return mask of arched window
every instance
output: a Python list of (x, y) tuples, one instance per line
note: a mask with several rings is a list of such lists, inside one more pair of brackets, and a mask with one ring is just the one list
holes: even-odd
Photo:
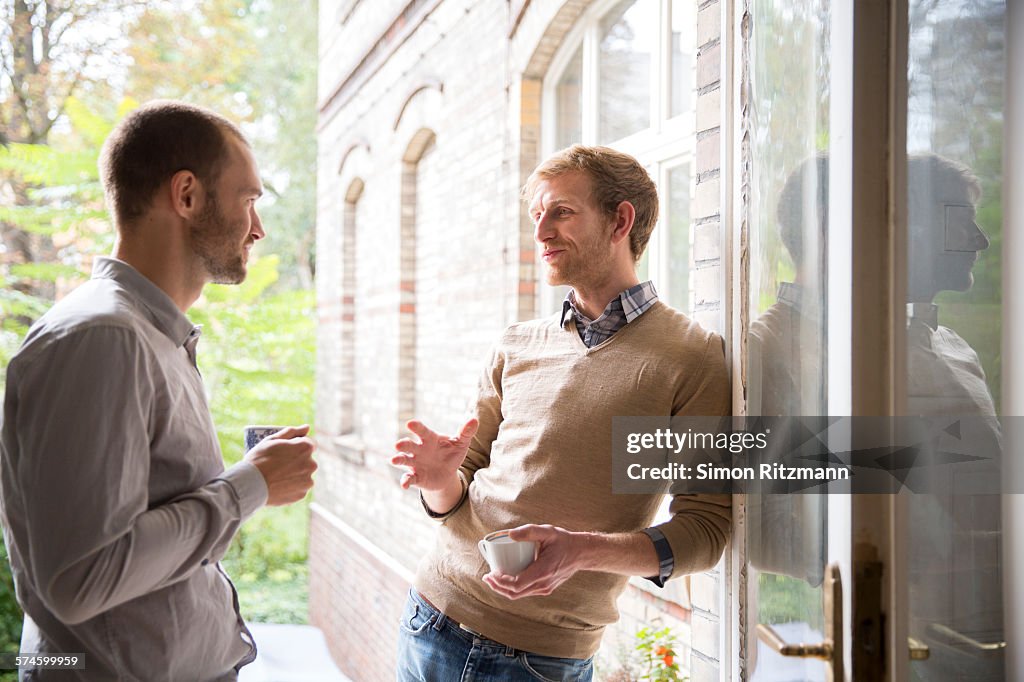
[[(639, 267), (641, 279), (653, 278), (663, 300), (681, 310), (692, 311), (689, 276), (691, 233), (690, 206), (694, 196), (697, 137), (695, 124), (697, 0), (598, 0), (580, 18), (555, 55), (544, 83), (542, 139), (542, 158), (573, 143), (606, 145), (635, 156), (648, 170), (658, 186), (661, 204), (659, 223)], [(554, 311), (565, 291), (541, 285), (541, 312)]]
[(355, 178), (350, 184), (346, 192), (343, 212), (341, 254), (341, 310), (340, 383), (340, 414), (338, 434), (345, 435), (356, 432), (357, 399), (356, 380), (356, 317), (357, 265), (356, 248), (358, 204), (364, 188), (363, 179)]
[(424, 222), (421, 198), (421, 163), (434, 146), (435, 133), (427, 128), (420, 128), (413, 136), (402, 159), (401, 186), (399, 337), (398, 432), (404, 435), (406, 422), (414, 417), (423, 418), (417, 411), (418, 329), (418, 293), (419, 265), (418, 224)]

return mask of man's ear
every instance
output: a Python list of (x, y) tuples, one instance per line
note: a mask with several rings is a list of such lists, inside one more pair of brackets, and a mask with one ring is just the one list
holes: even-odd
[(633, 227), (635, 219), (635, 208), (629, 201), (623, 201), (617, 206), (614, 218), (614, 223), (611, 238), (613, 244), (617, 244), (624, 240), (628, 239)]
[(203, 193), (202, 184), (191, 170), (181, 170), (173, 175), (170, 182), (170, 195), (172, 210), (182, 218), (193, 218), (198, 211), (200, 199)]

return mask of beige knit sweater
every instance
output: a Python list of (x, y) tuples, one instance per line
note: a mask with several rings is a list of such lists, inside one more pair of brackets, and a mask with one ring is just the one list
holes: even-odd
[[(492, 591), (480, 578), (489, 570), (476, 545), (487, 532), (528, 523), (550, 524), (574, 531), (629, 532), (649, 527), (660, 503), (661, 495), (612, 495), (611, 455), (613, 416), (727, 415), (731, 400), (722, 341), (682, 314), (659, 302), (608, 340), (588, 350), (569, 319), (561, 328), (556, 317), (513, 325), (506, 330), (481, 381), (477, 409), (480, 427), (461, 469), (470, 483), (465, 501), (443, 519), (436, 546), (420, 564), (415, 588), (449, 617), (497, 642), (542, 655), (585, 659), (596, 653), (604, 627), (618, 619), (616, 602), (628, 578), (598, 571), (581, 571), (549, 595), (510, 600)], [(673, 577), (713, 568), (722, 553), (730, 527), (730, 500), (728, 495), (677, 495), (671, 504), (673, 519), (659, 526), (671, 545), (675, 560)]]

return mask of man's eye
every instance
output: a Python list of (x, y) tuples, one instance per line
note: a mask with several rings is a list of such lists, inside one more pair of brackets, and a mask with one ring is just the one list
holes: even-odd
[(564, 217), (569, 215), (570, 214), (570, 210), (565, 208), (559, 209), (559, 213), (558, 211), (559, 216)]

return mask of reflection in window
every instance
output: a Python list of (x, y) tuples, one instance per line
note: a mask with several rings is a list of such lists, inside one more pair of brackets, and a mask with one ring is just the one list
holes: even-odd
[(657, 47), (657, 4), (653, 2), (627, 0), (618, 5), (601, 19), (599, 105), (599, 143), (606, 144), (650, 127), (650, 85), (651, 51)]
[[(910, 0), (908, 9), (907, 192), (907, 278), (906, 369), (907, 410), (911, 415), (988, 417), (992, 439), (1002, 439), (998, 415), (1001, 392), (1001, 288), (1003, 109), (1006, 2), (987, 0)], [(924, 494), (909, 498), (908, 594), (910, 635), (930, 647), (931, 657), (910, 663), (911, 679), (1005, 680), (1003, 612), (1000, 497), (996, 495)], [(948, 466), (946, 474), (957, 481), (956, 468)]]
[(583, 49), (582, 44), (577, 50), (560, 78), (556, 87), (557, 109), (557, 128), (556, 147), (560, 149), (581, 141), (582, 101), (582, 55)]
[[(754, 1), (751, 69), (751, 112), (750, 285), (747, 377), (748, 415), (810, 416), (827, 414), (826, 365), (826, 295), (828, 164), (830, 86), (829, 37), (831, 19), (827, 0), (801, 0), (785, 3)], [(822, 637), (822, 583), (827, 543), (826, 497), (820, 494), (748, 495), (747, 547), (752, 574), (747, 593), (748, 606), (760, 623), (769, 624), (788, 642), (820, 641)], [(753, 638), (748, 644), (752, 682), (786, 679), (827, 680), (823, 662), (784, 658)]]

